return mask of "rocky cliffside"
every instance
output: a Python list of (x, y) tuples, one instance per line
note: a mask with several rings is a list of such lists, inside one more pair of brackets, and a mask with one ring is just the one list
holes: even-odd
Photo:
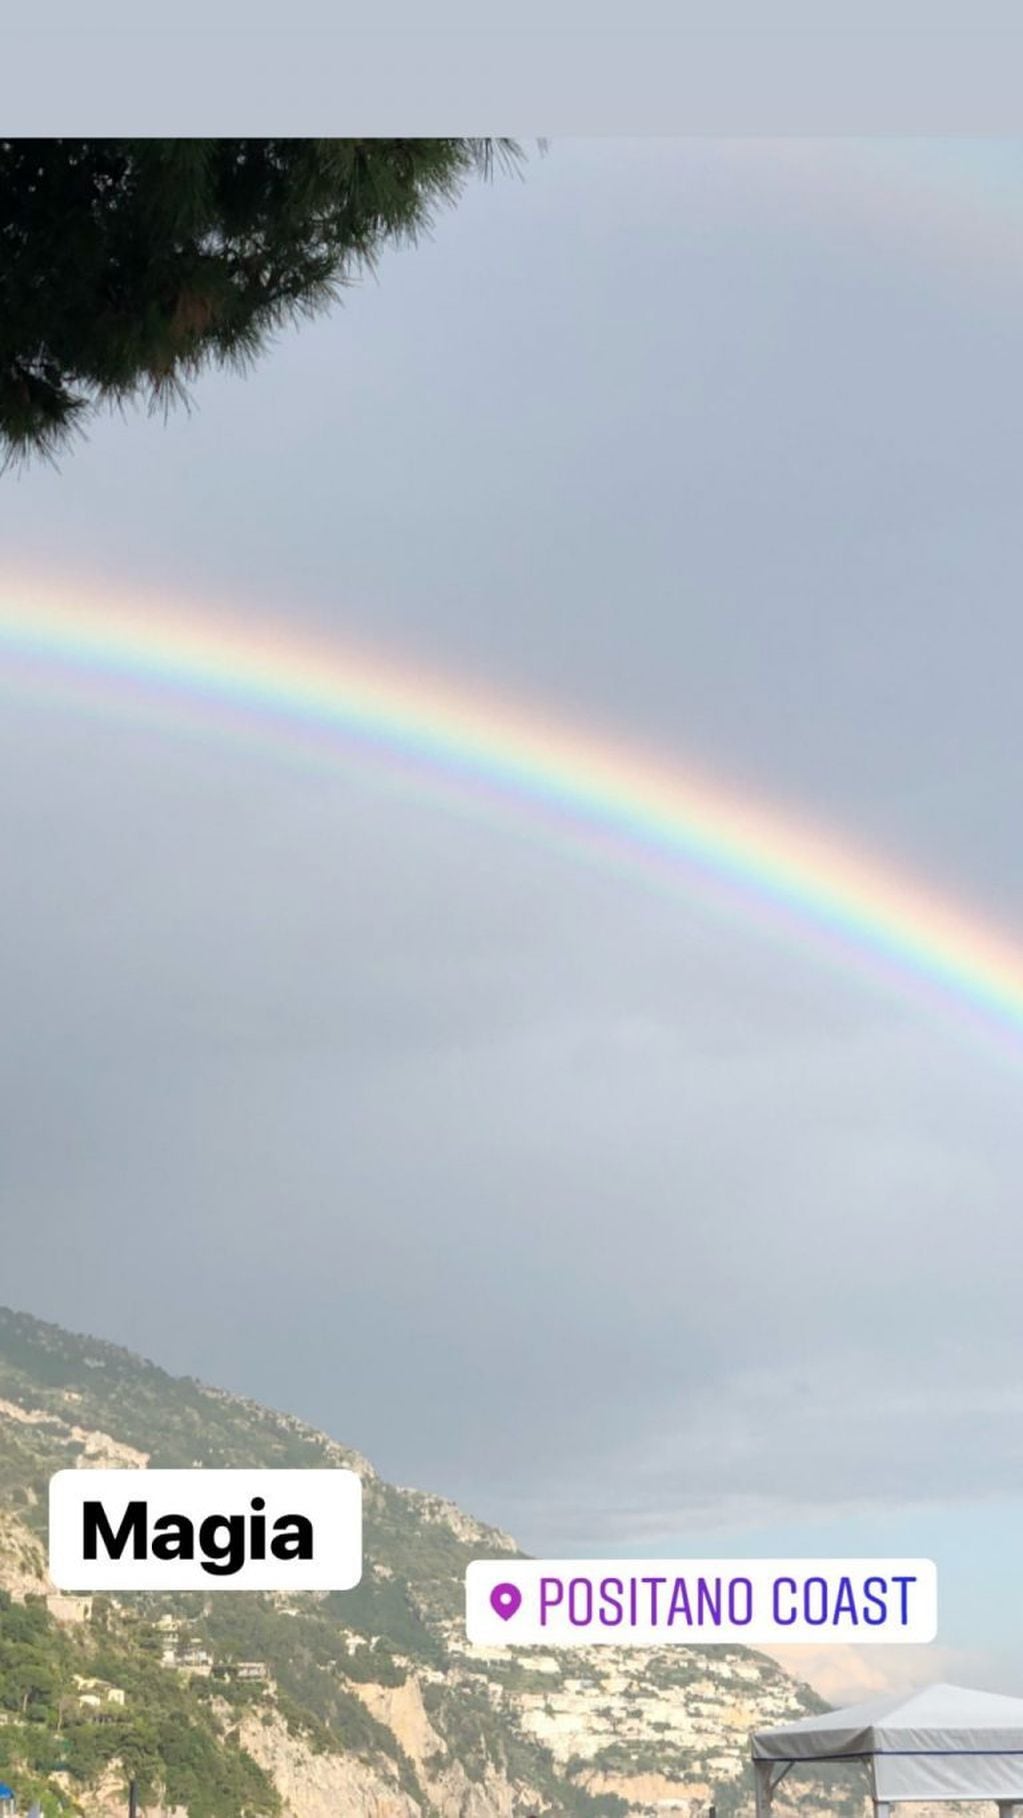
[[(137, 1775), (148, 1811), (211, 1818), (516, 1818), (530, 1811), (556, 1811), (591, 1818), (674, 1812), (693, 1818), (713, 1801), (724, 1816), (748, 1808), (747, 1736), (756, 1724), (822, 1708), (821, 1701), (766, 1657), (742, 1648), (537, 1651), (469, 1648), (462, 1623), (463, 1577), (470, 1558), (516, 1551), (514, 1541), (437, 1497), (385, 1484), (363, 1458), (298, 1421), (165, 1372), (125, 1352), (0, 1310), (0, 1587), (0, 1775), (56, 1812), (73, 1808), (104, 1814), (123, 1811), (126, 1775)], [(43, 1547), (46, 1485), (52, 1470), (71, 1465), (325, 1465), (354, 1465), (365, 1486), (365, 1574), (357, 1590), (342, 1595), (79, 1598), (57, 1596), (46, 1579)], [(860, 1796), (835, 1789), (829, 1803), (853, 1810)]]

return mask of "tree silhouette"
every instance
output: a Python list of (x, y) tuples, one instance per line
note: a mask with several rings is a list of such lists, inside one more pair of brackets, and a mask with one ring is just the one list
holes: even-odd
[(186, 383), (211, 364), (244, 367), (262, 353), (276, 330), (335, 303), (343, 289), (372, 267), (386, 244), (413, 241), (428, 228), (438, 207), (456, 201), (468, 181), (522, 156), (513, 141), (477, 139), (0, 140), (0, 450), (8, 457), (56, 454), (98, 406), (138, 398), (164, 407), (187, 398)]

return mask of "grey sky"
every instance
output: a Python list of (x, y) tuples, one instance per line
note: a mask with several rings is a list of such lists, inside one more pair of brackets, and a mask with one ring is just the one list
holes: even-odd
[[(929, 1521), (970, 1494), (1008, 1501), (1020, 1481), (1018, 1067), (926, 1006), (771, 942), (753, 919), (719, 919), (684, 886), (664, 894), (403, 790), (368, 769), (319, 771), (28, 693), (15, 673), (2, 684), (0, 831), (5, 856), (4, 1299), (314, 1418), (369, 1454), (388, 1475), (448, 1492), (541, 1550), (648, 1546), (827, 1529), (829, 1546), (915, 1502)], [(250, 378), (206, 381), (192, 417), (103, 423), (62, 468), (3, 481), (0, 526), (5, 561), (124, 590), (136, 577), (183, 601), (224, 599), (328, 636), (333, 629), (622, 734), (797, 808), (962, 895), (1011, 930), (1023, 909), (1019, 824), (1021, 226), (1017, 148), (768, 147), (569, 142), (440, 219), (432, 243), (394, 258), (335, 315), (284, 340)], [(951, 1641), (974, 1646), (964, 1602)], [(1001, 1645), (994, 1599), (982, 1640)]]
[[(626, 15), (609, 0), (563, 0), (555, 17), (541, 0), (523, 0), (513, 14), (464, 0), (449, 0), (426, 15), (406, 0), (386, 0), (367, 15), (320, 0), (295, 0), (285, 17), (267, 0), (256, 0), (241, 13), (234, 0), (183, 0), (172, 24), (123, 0), (99, 0), (86, 21), (71, 0), (51, 0), (44, 17), (25, 7), (8, 22), (8, 38), (19, 50), (0, 73), (5, 128), (12, 133), (334, 133), (340, 121), (358, 133), (521, 132), (559, 133), (984, 134), (1020, 131), (1019, 95), (1012, 74), (1019, 48), (1019, 19), (1011, 0), (975, 0), (967, 20), (954, 0), (904, 0), (897, 13), (873, 0), (841, 15), (803, 0), (779, 0), (769, 13), (747, 0), (689, 0), (683, 14), (668, 0), (637, 0)], [(46, 64), (46, 84), (33, 83), (30, 72)]]

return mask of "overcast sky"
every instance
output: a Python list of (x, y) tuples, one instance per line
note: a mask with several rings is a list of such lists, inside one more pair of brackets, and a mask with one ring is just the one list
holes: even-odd
[[(318, 768), (24, 683), (0, 670), (0, 843), (4, 852), (3, 1299), (308, 1417), (368, 1454), (388, 1477), (450, 1494), (536, 1551), (933, 1553), (944, 1575), (942, 1641), (957, 1675), (1023, 1692), (1017, 1541), (1023, 1441), (1019, 1306), (1023, 1066), (938, 1008), (776, 941), (754, 915), (723, 918), (684, 872), (660, 892), (500, 819), (460, 813), (366, 765)], [(345, 637), (601, 728), (795, 808), (971, 904), (1011, 934), (1023, 915), (1020, 552), (1023, 146), (678, 143), (560, 143), (440, 219), (431, 243), (390, 258), (338, 313), (285, 338), (249, 378), (213, 377), (196, 387), (193, 415), (103, 421), (61, 466), (2, 479), (0, 563), (126, 597), (137, 584)], [(863, 1681), (909, 1669), (873, 1650)]]

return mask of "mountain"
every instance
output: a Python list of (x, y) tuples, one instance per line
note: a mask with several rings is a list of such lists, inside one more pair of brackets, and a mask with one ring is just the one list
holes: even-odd
[[(14, 1785), (21, 1810), (38, 1797), (48, 1818), (80, 1810), (100, 1818), (124, 1810), (126, 1780), (135, 1776), (146, 1813), (205, 1818), (504, 1818), (552, 1810), (579, 1818), (634, 1818), (671, 1807), (692, 1818), (713, 1800), (723, 1818), (752, 1806), (746, 1759), (749, 1728), (826, 1707), (764, 1655), (739, 1647), (541, 1651), (469, 1648), (462, 1620), (464, 1571), (472, 1557), (516, 1554), (516, 1543), (441, 1498), (385, 1483), (365, 1459), (299, 1420), (166, 1372), (120, 1348), (0, 1308), (0, 1778)], [(53, 1470), (104, 1466), (351, 1467), (363, 1477), (365, 1569), (361, 1586), (347, 1593), (77, 1596), (55, 1594), (45, 1571), (46, 1491)], [(852, 1811), (860, 1802), (834, 1789), (829, 1803)]]

